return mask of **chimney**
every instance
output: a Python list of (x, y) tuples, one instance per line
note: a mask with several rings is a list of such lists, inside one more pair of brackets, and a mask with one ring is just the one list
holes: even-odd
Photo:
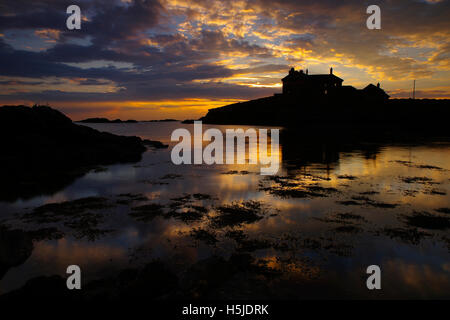
[(306, 75), (308, 75), (308, 69), (306, 69)]
[(331, 66), (330, 70), (330, 74), (333, 74), (333, 68)]
[(380, 88), (380, 83), (378, 82), (377, 84), (377, 88)]

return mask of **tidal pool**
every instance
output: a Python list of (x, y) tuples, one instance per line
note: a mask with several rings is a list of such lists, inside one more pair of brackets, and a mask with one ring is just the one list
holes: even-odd
[[(169, 149), (148, 149), (140, 162), (100, 167), (79, 178), (56, 193), (12, 202), (0, 202), (1, 217), (0, 242), (0, 293), (7, 293), (23, 287), (28, 280), (42, 276), (58, 275), (65, 278), (67, 265), (80, 265), (87, 290), (94, 280), (105, 279), (115, 283), (126, 269), (139, 270), (131, 279), (136, 282), (145, 281), (142, 270), (170, 284), (155, 291), (152, 297), (169, 299), (182, 297), (230, 299), (235, 298), (368, 298), (373, 299), (408, 298), (450, 298), (450, 142), (440, 139), (413, 144), (385, 142), (334, 143), (318, 141), (281, 142), (279, 157), (281, 166), (276, 176), (261, 176), (259, 165), (173, 165), (169, 154), (175, 143), (170, 141), (171, 131), (180, 127), (193, 128), (176, 122), (161, 123), (111, 124), (89, 124), (96, 129), (123, 135), (135, 135), (169, 144)], [(366, 267), (379, 264), (382, 274), (382, 290), (371, 291), (366, 288)], [(97, 284), (92, 286), (107, 292), (109, 287)], [(224, 130), (232, 126), (213, 126)], [(129, 287), (132, 291), (139, 292), (139, 287)]]

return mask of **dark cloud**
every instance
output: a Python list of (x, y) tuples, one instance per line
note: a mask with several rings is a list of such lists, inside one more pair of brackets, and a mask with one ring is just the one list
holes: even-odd
[(33, 29), (40, 28), (63, 29), (65, 26), (67, 17), (66, 12), (67, 4), (61, 1), (52, 0), (40, 1), (30, 1), (17, 0), (13, 1), (3, 1), (0, 5), (0, 32), (9, 29)]
[(108, 4), (103, 2), (95, 7), (96, 13), (89, 22), (83, 24), (83, 27), (88, 35), (94, 36), (94, 42), (98, 45), (105, 45), (112, 41), (126, 39), (140, 32), (142, 32), (157, 25), (159, 19), (159, 15), (162, 8), (160, 4), (157, 0), (134, 0), (129, 6), (121, 5), (122, 6)]
[[(290, 64), (303, 64), (306, 55), (318, 61), (341, 61), (345, 58), (349, 65), (372, 72), (384, 72), (391, 78), (400, 80), (412, 77), (431, 77), (439, 66), (444, 70), (450, 70), (449, 44), (450, 28), (450, 1), (381, 0), (377, 1), (382, 9), (382, 31), (369, 31), (365, 26), (367, 15), (365, 11), (370, 2), (353, 0), (247, 0), (243, 2), (228, 0), (192, 0), (190, 8), (169, 8), (166, 0), (137, 0), (129, 2), (114, 0), (77, 1), (87, 19), (82, 22), (82, 30), (70, 31), (65, 28), (67, 3), (57, 0), (28, 1), (17, 0), (0, 3), (0, 66), (1, 86), (45, 86), (44, 78), (56, 77), (55, 86), (64, 83), (63, 79), (79, 78), (75, 92), (45, 89), (41, 92), (17, 93), (0, 95), (2, 101), (22, 100), (39, 101), (113, 101), (197, 98), (228, 98), (245, 99), (268, 95), (278, 90), (271, 88), (255, 88), (227, 83), (226, 79), (237, 75), (283, 73)], [(57, 29), (57, 35), (50, 40), (57, 42), (46, 50), (32, 50), (19, 49), (6, 40), (6, 32), (17, 29), (34, 34), (35, 30)], [(429, 58), (420, 59), (406, 54), (394, 54), (398, 48), (414, 47), (417, 42), (430, 50)], [(101, 86), (107, 84), (113, 88), (106, 92), (83, 92), (90, 86)], [(111, 66), (97, 65), (81, 67), (80, 63), (91, 63), (98, 60), (112, 62)], [(218, 62), (228, 59), (240, 60), (237, 67)], [(264, 36), (272, 41), (269, 46), (257, 40)], [(115, 63), (126, 63), (125, 68), (114, 67)], [(441, 97), (447, 93), (438, 90), (434, 93)], [(304, 51), (308, 54), (291, 54), (297, 51)], [(272, 79), (266, 79), (260, 83), (269, 83)], [(27, 82), (21, 78), (31, 78)]]
[(241, 54), (245, 54), (254, 57), (264, 58), (268, 58), (273, 56), (270, 50), (255, 44), (251, 44), (247, 41), (243, 40), (229, 39), (226, 38), (223, 33), (217, 30), (213, 31), (206, 30), (202, 30), (198, 38), (191, 40), (189, 44), (192, 48), (198, 52), (223, 53), (230, 53), (237, 52)]

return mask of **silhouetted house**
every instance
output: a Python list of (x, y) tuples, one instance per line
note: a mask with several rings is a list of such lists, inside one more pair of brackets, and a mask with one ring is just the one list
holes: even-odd
[(388, 100), (390, 96), (382, 89), (380, 87), (380, 83), (378, 83), (377, 86), (370, 84), (363, 89), (361, 91), (364, 98), (368, 100), (375, 101), (383, 101)]
[(359, 90), (352, 86), (343, 86), (342, 84), (344, 80), (333, 74), (333, 68), (330, 68), (330, 74), (325, 74), (309, 75), (307, 69), (305, 73), (303, 70), (297, 71), (293, 68), (291, 68), (288, 75), (282, 79), (283, 86), (282, 95), (309, 97), (323, 97), (327, 96), (331, 98), (341, 99), (356, 100), (360, 99), (374, 101), (383, 101), (388, 99), (389, 97), (384, 90), (380, 88), (380, 84), (378, 82), (377, 86), (370, 84), (362, 90)]
[(333, 74), (333, 68), (330, 69), (330, 74), (325, 74), (309, 75), (307, 71), (303, 73), (303, 70), (297, 71), (292, 67), (288, 75), (282, 79), (283, 87), (283, 94), (292, 95), (325, 95), (329, 93), (329, 91), (342, 86), (343, 79), (338, 77)]
[(330, 91), (328, 95), (330, 98), (335, 99), (347, 101), (358, 99), (361, 97), (361, 90), (359, 90), (354, 87), (349, 85), (345, 85), (340, 87), (335, 90)]
[(283, 94), (288, 95), (293, 94), (297, 94), (304, 90), (307, 86), (308, 79), (308, 75), (307, 74), (302, 71), (304, 70), (297, 71), (293, 68), (291, 68), (288, 75), (282, 79), (283, 87), (283, 91), (282, 89)]

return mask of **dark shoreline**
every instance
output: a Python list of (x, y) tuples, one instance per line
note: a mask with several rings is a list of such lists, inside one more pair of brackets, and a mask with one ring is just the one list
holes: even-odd
[(3, 151), (0, 156), (0, 170), (2, 177), (0, 184), (0, 200), (13, 201), (19, 198), (29, 198), (44, 194), (51, 194), (72, 183), (75, 179), (100, 166), (118, 163), (130, 163), (140, 161), (142, 154), (147, 150), (147, 146), (157, 148), (167, 147), (158, 141), (143, 140), (134, 136), (120, 136), (105, 132), (101, 132), (86, 126), (76, 124), (60, 112), (47, 106), (28, 107), (24, 106), (2, 106), (0, 110), (0, 138)]
[(447, 122), (450, 117), (450, 100), (440, 100), (424, 99), (420, 100), (404, 99), (393, 99), (382, 102), (355, 101), (349, 102), (340, 100), (318, 99), (313, 101), (279, 95), (254, 100), (233, 104), (218, 108), (212, 109), (200, 120), (207, 124), (240, 125), (258, 125), (281, 126), (286, 128), (313, 132), (312, 135), (326, 131), (330, 133), (352, 132), (368, 134), (375, 137), (391, 132), (396, 134), (402, 132), (406, 134), (416, 133), (420, 135), (439, 135), (450, 136)]
[(114, 123), (112, 124), (119, 123), (123, 123), (128, 124), (126, 123), (153, 122), (176, 122), (179, 120), (173, 119), (151, 120), (144, 120), (140, 121), (132, 119), (128, 120), (114, 119), (116, 120), (110, 120), (106, 118), (89, 118), (83, 120), (75, 121), (73, 122), (80, 123)]

